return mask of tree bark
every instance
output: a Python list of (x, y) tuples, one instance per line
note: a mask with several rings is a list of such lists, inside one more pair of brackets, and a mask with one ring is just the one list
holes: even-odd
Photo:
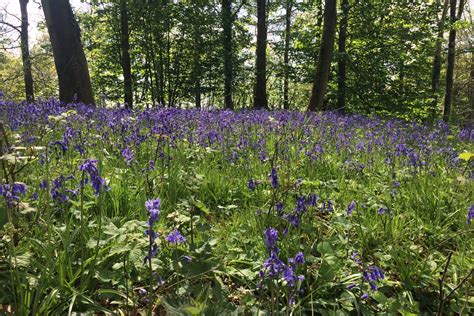
[[(132, 82), (131, 65), (129, 37), (129, 20), (128, 15), (127, 0), (120, 0), (120, 18), (121, 40), (121, 55), (122, 59), (121, 61), (124, 79), (124, 95), (125, 107), (130, 109), (133, 108), (133, 91)], [(154, 58), (154, 56), (151, 57)]]
[(94, 100), (87, 62), (80, 39), (80, 29), (68, 0), (41, 0), (45, 17), (46, 23), (52, 46), (54, 59), (59, 81), (59, 96), (61, 101), (66, 102), (78, 101), (87, 104), (94, 104)]
[(224, 107), (233, 111), (234, 107), (232, 96), (233, 75), (232, 54), (232, 23), (233, 21), (231, 9), (232, 5), (232, 0), (222, 0), (222, 17), (223, 35), (224, 69)]
[(331, 63), (333, 54), (334, 42), (337, 18), (336, 13), (336, 0), (326, 0), (325, 3), (324, 22), (322, 38), (320, 50), (318, 58), (318, 62), (315, 79), (312, 90), (308, 111), (322, 110), (324, 98), (327, 87)]
[(257, 0), (257, 36), (256, 59), (256, 80), (254, 90), (254, 108), (259, 109), (268, 108), (267, 94), (266, 89), (266, 55), (267, 37), (266, 14), (266, 0)]
[(452, 98), (453, 92), (453, 84), (455, 57), (456, 31), (453, 25), (461, 16), (464, 5), (464, 1), (460, 0), (458, 13), (456, 15), (456, 8), (457, 0), (450, 0), (450, 14), (451, 26), (449, 34), (448, 49), (447, 65), (446, 78), (446, 85), (444, 105), (443, 116), (443, 120), (448, 123), (451, 113)]
[(29, 0), (20, 0), (21, 20), (21, 30), (20, 34), (23, 69), (25, 88), (25, 96), (28, 101), (34, 101), (34, 89), (32, 73), (32, 69), (29, 49), (29, 45), (28, 24), (29, 26), (27, 7)]
[(342, 0), (342, 14), (340, 24), (338, 43), (338, 88), (337, 111), (344, 112), (346, 105), (346, 68), (347, 58), (346, 49), (347, 29), (349, 10), (349, 0)]
[(292, 12), (293, 0), (286, 0), (285, 24), (285, 32), (284, 55), (284, 75), (283, 98), (283, 105), (285, 110), (289, 110), (289, 76), (290, 70), (289, 59), (289, 55), (291, 36), (291, 20)]

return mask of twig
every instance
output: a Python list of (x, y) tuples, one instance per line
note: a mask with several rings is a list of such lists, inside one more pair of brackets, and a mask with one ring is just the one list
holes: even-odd
[(445, 299), (444, 296), (443, 289), (443, 285), (446, 278), (448, 267), (453, 253), (451, 252), (450, 252), (441, 278), (439, 281), (439, 299), (440, 301), (437, 314), (439, 316), (441, 315)]
[(445, 299), (446, 301), (450, 299), (450, 298), (454, 293), (454, 292), (462, 286), (474, 273), (474, 267), (461, 281), (456, 287), (452, 289), (446, 297)]

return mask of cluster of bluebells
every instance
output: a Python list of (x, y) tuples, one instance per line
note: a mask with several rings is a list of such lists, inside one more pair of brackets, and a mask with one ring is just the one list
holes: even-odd
[(145, 206), (149, 214), (149, 218), (147, 224), (148, 228), (145, 231), (145, 233), (149, 238), (148, 252), (144, 259), (145, 264), (148, 260), (150, 262), (152, 258), (156, 255), (158, 251), (158, 247), (156, 243), (157, 236), (159, 235), (155, 232), (154, 227), (155, 223), (159, 220), (160, 214), (160, 207), (161, 203), (160, 199), (152, 199), (145, 202)]
[(186, 242), (186, 238), (183, 236), (181, 234), (177, 229), (175, 229), (165, 238), (167, 242), (174, 245), (183, 244)]
[[(286, 220), (294, 227), (299, 227), (301, 218), (303, 214), (307, 212), (308, 208), (317, 206), (319, 198), (315, 193), (312, 193), (307, 196), (298, 196), (296, 202), (296, 206), (294, 210), (288, 214), (282, 215), (282, 218)], [(277, 203), (276, 207), (278, 215), (282, 214), (281, 213), (283, 208), (283, 204)]]
[(122, 151), (122, 155), (124, 159), (128, 166), (130, 166), (135, 160), (135, 156), (133, 152), (130, 148), (130, 146), (128, 146)]
[(16, 182), (11, 185), (10, 184), (6, 184), (0, 185), (0, 195), (2, 195), (9, 204), (12, 204), (19, 201), (20, 200), (20, 196), (25, 195), (27, 190), (27, 185), (23, 183), (19, 182)]
[(294, 304), (295, 290), (295, 286), (298, 281), (301, 282), (304, 280), (304, 275), (296, 275), (297, 266), (303, 265), (305, 261), (303, 252), (299, 252), (292, 258), (288, 258), (286, 265), (279, 257), (280, 251), (277, 245), (278, 239), (278, 231), (274, 228), (270, 227), (265, 230), (264, 242), (269, 254), (267, 258), (264, 262), (263, 266), (259, 273), (261, 280), (259, 287), (262, 287), (263, 281), (268, 280), (273, 281), (281, 278), (285, 281), (287, 286), (292, 289), (290, 299), (290, 305)]
[[(100, 192), (102, 188), (107, 191), (109, 188), (106, 183), (104, 179), (100, 176), (100, 173), (97, 167), (97, 160), (91, 159), (87, 159), (84, 163), (80, 165), (79, 170), (84, 172), (88, 174), (88, 179), (85, 181), (90, 181), (91, 185), (94, 190), (94, 191), (97, 196)], [(83, 183), (82, 185), (86, 184), (87, 183)]]
[[(78, 193), (78, 189), (73, 190), (64, 188), (64, 183), (68, 180), (74, 179), (74, 176), (65, 177), (64, 175), (60, 175), (52, 181), (50, 192), (50, 195), (53, 200), (62, 203), (66, 203), (70, 197), (75, 197)], [(49, 184), (47, 180), (42, 180), (40, 183), (40, 189), (45, 190), (49, 188)]]
[[(351, 256), (351, 258), (362, 271), (363, 280), (368, 283), (372, 291), (378, 291), (378, 282), (382, 281), (385, 277), (383, 270), (379, 267), (375, 266), (364, 266), (358, 252), (356, 250)], [(368, 292), (363, 292), (361, 296), (362, 299), (366, 299), (370, 297)], [(350, 284), (347, 288), (351, 290), (358, 286), (355, 284)]]

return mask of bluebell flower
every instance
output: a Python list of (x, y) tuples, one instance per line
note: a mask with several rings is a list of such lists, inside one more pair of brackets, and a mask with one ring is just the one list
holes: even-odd
[(306, 198), (304, 196), (300, 196), (299, 198), (298, 196), (296, 203), (296, 207), (295, 212), (298, 214), (302, 213), (306, 211)]
[(174, 229), (165, 239), (170, 243), (175, 245), (180, 244), (182, 244), (186, 242), (186, 238), (183, 236), (181, 234), (177, 229)]
[(25, 195), (27, 190), (27, 185), (23, 183), (19, 182), (16, 182), (11, 185), (8, 184), (0, 185), (0, 194), (4, 196), (6, 200), (10, 203), (13, 203), (20, 200), (20, 195)]
[(282, 273), (282, 278), (287, 282), (290, 287), (293, 287), (295, 284), (295, 277), (293, 269), (288, 265), (284, 267)]
[(127, 165), (131, 165), (131, 163), (135, 160), (135, 156), (133, 152), (131, 150), (129, 146), (127, 146), (122, 152), (122, 156), (123, 156), (127, 164)]
[(386, 277), (385, 276), (382, 269), (376, 266), (370, 266), (363, 270), (363, 277), (369, 284), (372, 290), (376, 291), (378, 288), (376, 282), (384, 279)]
[(266, 246), (269, 251), (273, 250), (276, 248), (276, 244), (278, 239), (278, 231), (274, 228), (270, 227), (265, 230), (265, 241), (264, 241)]
[(282, 215), (280, 214), (282, 213), (284, 208), (284, 204), (282, 202), (278, 202), (275, 206), (276, 210), (278, 215)]
[(303, 252), (299, 251), (301, 252), (299, 252), (295, 255), (294, 260), (297, 264), (304, 264), (305, 261)]
[(329, 200), (327, 203), (327, 211), (330, 212), (334, 211), (334, 207), (333, 206), (332, 201)]
[(306, 202), (308, 206), (312, 206), (313, 207), (317, 206), (318, 199), (319, 199), (317, 195), (314, 193), (310, 193), (312, 194), (309, 194)]
[(275, 168), (272, 168), (270, 175), (271, 185), (274, 189), (278, 188), (279, 183), (278, 178), (277, 172)]
[(152, 209), (158, 210), (160, 209), (161, 203), (160, 199), (159, 198), (157, 199), (151, 199), (146, 201), (145, 204), (146, 209), (149, 211), (154, 210)]
[(270, 254), (269, 258), (267, 258), (263, 265), (264, 276), (265, 274), (267, 275), (271, 278), (277, 278), (281, 271), (284, 269), (285, 265), (278, 257), (277, 253), (276, 253), (272, 251)]
[(97, 160), (89, 159), (87, 159), (81, 166), (80, 164), (79, 170), (87, 173), (89, 176), (91, 183), (91, 184), (97, 196), (100, 192), (101, 188), (103, 188), (107, 191), (109, 189), (105, 182), (105, 181), (100, 175), (100, 173), (97, 167)]
[(15, 182), (12, 186), (12, 195), (18, 197), (20, 196), (18, 195), (25, 195), (27, 190), (27, 185), (23, 183), (17, 182)]
[(159, 199), (152, 199), (145, 202), (145, 206), (149, 214), (149, 219), (147, 224), (149, 228), (145, 230), (145, 234), (149, 237), (148, 253), (144, 259), (144, 263), (151, 260), (158, 252), (158, 248), (155, 241), (158, 235), (154, 230), (154, 225), (159, 218), (160, 212), (159, 208), (161, 203)]
[(352, 215), (353, 210), (354, 212), (355, 206), (355, 202), (354, 200), (348, 205), (347, 210), (347, 215), (350, 215), (348, 216)]
[(39, 188), (40, 187), (41, 190), (44, 190), (48, 188), (49, 186), (48, 180), (44, 179), (40, 182)]
[(471, 223), (474, 218), (474, 205), (470, 205), (469, 209), (468, 210), (467, 219), (467, 223), (470, 224), (471, 224)]
[(252, 192), (255, 191), (256, 187), (256, 185), (252, 177), (248, 182), (248, 187)]

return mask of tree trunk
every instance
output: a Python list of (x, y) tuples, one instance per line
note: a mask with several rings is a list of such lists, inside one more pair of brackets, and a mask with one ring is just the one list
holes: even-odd
[(131, 60), (129, 51), (130, 47), (129, 42), (129, 22), (128, 15), (127, 0), (120, 0), (120, 18), (121, 40), (121, 55), (122, 59), (121, 61), (124, 79), (124, 95), (125, 107), (130, 109), (133, 108), (133, 89), (132, 85), (131, 64)]
[(223, 35), (224, 69), (224, 107), (231, 110), (234, 109), (234, 106), (232, 98), (233, 70), (232, 59), (232, 23), (233, 21), (231, 9), (232, 5), (232, 0), (222, 0), (222, 17)]
[(349, 9), (349, 0), (342, 0), (342, 14), (340, 24), (338, 43), (338, 88), (337, 111), (344, 112), (346, 105), (346, 68), (347, 58), (346, 49), (347, 29)]
[(458, 14), (456, 14), (456, 5), (457, 0), (450, 0), (450, 15), (451, 25), (449, 34), (448, 49), (447, 65), (446, 80), (446, 87), (444, 105), (443, 116), (443, 120), (448, 123), (451, 113), (452, 98), (453, 90), (453, 83), (454, 71), (455, 57), (456, 31), (454, 27), (454, 24), (461, 16), (464, 5), (464, 1), (460, 0)]
[(292, 12), (293, 0), (286, 0), (285, 24), (285, 32), (284, 55), (284, 75), (283, 98), (283, 105), (285, 110), (289, 110), (289, 75), (290, 71), (289, 58), (289, 54), (291, 35), (291, 18)]
[[(442, 44), (444, 32), (444, 25), (446, 17), (449, 4), (449, 0), (444, 0), (444, 2), (442, 14), (438, 23), (437, 42), (436, 40), (435, 54), (433, 62), (432, 81), (431, 85), (433, 94), (434, 94), (435, 100), (437, 100), (437, 92), (439, 88), (440, 75), (441, 69), (441, 62)], [(435, 106), (438, 101), (435, 101)]]
[(29, 50), (29, 46), (28, 39), (29, 41), (28, 30), (28, 16), (27, 7), (29, 0), (20, 0), (21, 20), (21, 35), (20, 33), (21, 41), (21, 47), (23, 68), (25, 88), (25, 96), (28, 101), (34, 101), (34, 87), (33, 82), (31, 62)]
[(322, 38), (320, 50), (318, 58), (318, 62), (315, 79), (312, 90), (312, 94), (308, 108), (308, 111), (322, 110), (323, 106), (324, 97), (327, 87), (330, 69), (333, 53), (334, 40), (337, 20), (336, 13), (336, 0), (326, 0), (325, 3), (324, 22)]
[(94, 100), (87, 62), (80, 39), (80, 29), (68, 0), (41, 0), (49, 35), (51, 41), (56, 69), (59, 81), (59, 96), (61, 101), (66, 102), (78, 101), (87, 104), (94, 104)]
[(266, 0), (257, 0), (257, 36), (256, 59), (256, 79), (254, 91), (254, 108), (259, 109), (264, 108), (268, 108), (267, 94), (266, 89), (266, 55), (267, 37), (266, 14)]
[(194, 43), (193, 54), (192, 77), (194, 85), (194, 90), (195, 106), (198, 110), (202, 107), (201, 100), (201, 75), (202, 77), (201, 70), (202, 66), (201, 65), (201, 52), (200, 50), (202, 45), (201, 40), (200, 29), (198, 23), (195, 22), (193, 33)]
[(471, 43), (471, 61), (470, 80), (470, 91), (469, 102), (470, 106), (468, 116), (468, 122), (472, 123), (473, 121), (474, 123), (474, 47)]

